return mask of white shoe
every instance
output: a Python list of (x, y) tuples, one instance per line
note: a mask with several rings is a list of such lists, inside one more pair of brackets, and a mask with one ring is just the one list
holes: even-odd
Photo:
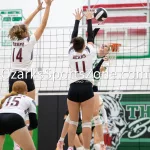
[(14, 149), (12, 150), (21, 150), (20, 146), (18, 144), (14, 143)]
[(106, 146), (104, 144), (100, 144), (100, 150), (106, 150)]

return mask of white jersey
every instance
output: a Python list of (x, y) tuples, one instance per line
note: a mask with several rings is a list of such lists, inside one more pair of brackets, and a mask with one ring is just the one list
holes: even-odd
[(87, 80), (93, 83), (93, 57), (97, 56), (96, 55), (96, 52), (94, 48), (91, 44), (87, 44), (87, 45), (83, 51), (82, 53), (75, 52), (75, 51), (72, 46), (70, 47), (69, 52), (69, 57), (70, 73), (70, 83), (77, 82), (75, 81), (82, 80)]
[(35, 101), (29, 97), (24, 95), (18, 94), (19, 95), (12, 96), (6, 99), (0, 110), (0, 113), (14, 113), (18, 114), (23, 117), (24, 121), (26, 116), (29, 113), (36, 113), (36, 108)]
[(30, 71), (31, 69), (33, 54), (33, 50), (34, 46), (36, 43), (36, 39), (34, 34), (29, 37), (22, 39), (24, 40), (13, 41), (12, 44), (12, 52), (13, 50), (12, 57), (12, 71)]

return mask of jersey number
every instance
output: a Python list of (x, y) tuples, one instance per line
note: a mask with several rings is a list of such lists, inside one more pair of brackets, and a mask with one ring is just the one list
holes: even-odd
[[(16, 56), (16, 60), (17, 59), (20, 61), (18, 62), (22, 62), (22, 48), (20, 48)], [(15, 51), (15, 47), (13, 50), (13, 61), (14, 63), (14, 59), (15, 55), (14, 57)]]
[[(85, 73), (86, 71), (85, 65), (85, 61), (82, 61), (83, 72)], [(76, 70), (79, 74), (79, 69), (78, 62), (75, 62), (76, 68)]]
[(15, 97), (12, 99), (10, 98), (12, 97), (10, 97), (7, 102), (6, 105), (7, 106), (18, 106), (19, 104), (19, 99), (22, 97)]

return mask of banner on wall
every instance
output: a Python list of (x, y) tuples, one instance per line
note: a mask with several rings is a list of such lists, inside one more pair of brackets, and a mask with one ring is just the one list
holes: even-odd
[[(107, 113), (108, 119), (109, 134), (106, 136), (105, 134), (105, 142), (107, 146), (107, 150), (117, 150), (119, 146), (120, 147), (135, 147), (136, 150), (140, 146), (146, 146), (150, 147), (150, 110), (150, 95), (139, 94), (127, 95), (115, 94), (109, 95), (111, 94), (107, 94), (105, 95), (101, 95), (102, 100), (103, 98), (105, 108)], [(93, 145), (93, 138), (91, 141), (91, 149), (94, 150)]]
[[(103, 99), (105, 108), (107, 113), (108, 119), (109, 134), (105, 136), (105, 141), (107, 145), (107, 150), (146, 150), (150, 150), (150, 94), (140, 94), (134, 93), (136, 94), (109, 94), (101, 95), (102, 99)], [(38, 109), (39, 113), (39, 125), (38, 129), (39, 137), (38, 143), (39, 147), (39, 150), (47, 149), (49, 148), (54, 149), (56, 148), (56, 144), (61, 134), (62, 129), (64, 122), (64, 115), (66, 111), (67, 107), (67, 93), (62, 92), (62, 96), (60, 92), (49, 92), (44, 95), (44, 93), (40, 92), (40, 96), (38, 97), (39, 103)], [(94, 150), (93, 145), (93, 138), (91, 141), (91, 150)], [(65, 149), (67, 149), (67, 139), (65, 142)], [(48, 119), (44, 116), (48, 116)]]

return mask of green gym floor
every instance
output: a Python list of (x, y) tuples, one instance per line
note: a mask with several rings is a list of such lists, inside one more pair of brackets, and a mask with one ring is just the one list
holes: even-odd
[[(13, 142), (9, 135), (7, 135), (5, 141), (4, 145), (3, 150), (13, 150)], [(33, 133), (33, 140), (37, 150), (38, 145), (37, 141), (38, 143), (38, 137), (37, 139), (38, 135), (37, 129), (35, 129)]]

